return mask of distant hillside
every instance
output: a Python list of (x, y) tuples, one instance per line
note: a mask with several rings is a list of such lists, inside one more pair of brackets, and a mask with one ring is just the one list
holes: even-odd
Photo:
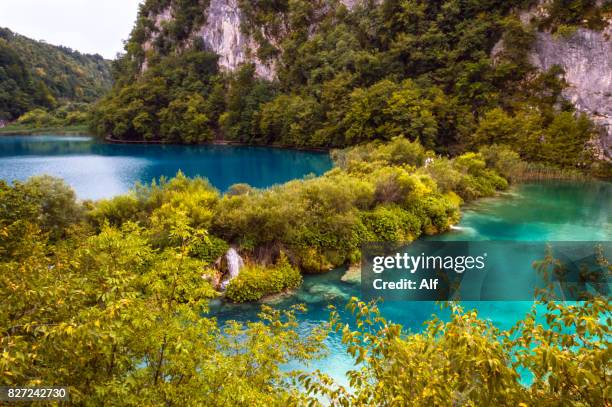
[(43, 42), (30, 39), (4, 28), (0, 28), (0, 120), (13, 120), (30, 110), (40, 107), (45, 108), (53, 108), (66, 102), (93, 102), (110, 89), (111, 83), (110, 61), (104, 60), (103, 56), (83, 54), (66, 47), (50, 45)]

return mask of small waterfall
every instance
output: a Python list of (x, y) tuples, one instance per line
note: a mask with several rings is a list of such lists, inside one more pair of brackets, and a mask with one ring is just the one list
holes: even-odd
[(468, 235), (475, 235), (478, 233), (477, 232), (474, 228), (470, 227), (465, 227), (452, 225), (451, 227), (450, 225), (450, 230), (460, 233)]
[(230, 281), (238, 276), (242, 267), (244, 267), (244, 261), (238, 253), (235, 248), (230, 248), (225, 255), (225, 259), (227, 267), (228, 275), (226, 279), (222, 282), (220, 286), (221, 290), (225, 290)]

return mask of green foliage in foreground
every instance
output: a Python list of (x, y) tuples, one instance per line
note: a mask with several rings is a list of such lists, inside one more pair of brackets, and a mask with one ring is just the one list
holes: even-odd
[[(227, 243), (206, 230), (218, 228), (216, 219), (231, 208), (230, 225), (236, 231), (258, 226), (261, 235), (272, 234), (275, 240), (251, 237), (253, 257), (268, 256), (277, 245), (295, 249), (287, 239), (323, 241), (311, 251), (330, 250), (323, 239), (358, 226), (363, 235), (354, 239), (426, 232), (448, 224), (456, 214), (457, 197), (452, 188), (471, 195), (484, 194), (501, 179), (484, 164), (485, 157), (474, 153), (454, 161), (431, 158), (420, 146), (399, 139), (388, 145), (366, 146), (344, 152), (341, 167), (322, 177), (296, 182), (264, 192), (241, 187), (222, 197), (202, 179), (190, 180), (181, 175), (109, 201), (78, 203), (73, 192), (58, 180), (43, 176), (11, 185), (0, 183), (0, 386), (67, 385), (74, 405), (245, 406), (319, 405), (324, 402), (335, 406), (474, 405), (548, 405), (597, 406), (610, 404), (610, 331), (612, 307), (606, 298), (570, 304), (548, 302), (536, 307), (510, 331), (502, 331), (455, 306), (450, 321), (432, 320), (422, 333), (410, 333), (380, 317), (374, 307), (352, 301), (357, 321), (353, 328), (332, 313), (331, 328), (341, 331), (349, 352), (359, 365), (349, 374), (350, 392), (321, 373), (285, 372), (280, 368), (292, 361), (306, 361), (320, 356), (329, 325), (316, 326), (308, 333), (296, 324), (295, 309), (280, 312), (265, 307), (257, 321), (245, 324), (231, 322), (221, 327), (206, 314), (208, 300), (216, 296), (209, 261)], [(299, 258), (300, 251), (287, 251), (288, 258), (280, 257), (273, 274), (260, 276), (268, 290), (297, 284), (301, 277), (287, 261)], [(492, 166), (511, 170), (515, 155), (502, 149), (484, 154)], [(261, 290), (252, 278), (269, 270), (257, 269), (235, 283)], [(295, 204), (307, 222), (289, 222), (290, 207)], [(518, 372), (534, 374), (533, 384), (521, 385)], [(451, 180), (441, 187), (435, 181), (443, 173)], [(405, 231), (394, 219), (411, 219)], [(259, 205), (242, 218), (237, 215), (253, 204)], [(239, 300), (253, 291), (235, 290)], [(540, 267), (557, 264), (547, 257)], [(413, 167), (421, 161), (430, 163), (424, 167)]]
[(286, 256), (282, 252), (280, 257), (276, 264), (272, 267), (268, 267), (256, 265), (248, 265), (240, 271), (240, 275), (231, 281), (227, 288), (226, 294), (227, 298), (235, 302), (250, 302), (259, 300), (266, 295), (281, 293), (286, 290), (298, 288), (302, 283), (302, 276), (298, 269), (290, 264)]
[[(434, 317), (420, 333), (406, 332), (402, 327), (383, 318), (374, 304), (366, 304), (353, 299), (348, 306), (355, 316), (357, 329), (353, 329), (341, 319), (335, 310), (332, 314), (332, 329), (342, 333), (343, 342), (358, 366), (347, 374), (351, 389), (340, 386), (322, 372), (300, 375), (299, 380), (308, 395), (302, 395), (301, 403), (309, 405), (321, 405), (321, 401), (333, 406), (406, 406), (445, 405), (489, 406), (606, 406), (612, 401), (610, 339), (612, 306), (607, 298), (597, 297), (584, 302), (569, 304), (544, 301), (536, 302), (531, 311), (511, 329), (502, 332), (490, 322), (479, 318), (476, 311), (466, 311), (459, 305), (452, 303), (447, 304), (451, 311), (450, 319), (446, 322)], [(520, 382), (521, 375), (532, 375), (532, 382), (527, 385)]]
[(74, 236), (62, 245), (51, 245), (34, 229), (27, 235), (20, 252), (13, 252), (0, 263), (0, 347), (0, 384), (5, 385), (43, 385), (60, 382), (70, 388), (71, 403), (78, 405), (246, 405), (267, 406), (281, 403), (290, 393), (279, 366), (289, 361), (309, 359), (317, 354), (324, 332), (322, 328), (307, 336), (298, 333), (293, 311), (281, 312), (264, 309), (260, 321), (247, 324), (231, 323), (221, 328), (213, 318), (206, 317), (206, 300), (214, 295), (212, 288), (201, 276), (203, 264), (187, 257), (190, 238), (183, 233), (184, 245), (162, 251), (152, 249), (139, 228), (132, 224), (119, 229), (106, 227), (98, 234), (88, 237)]

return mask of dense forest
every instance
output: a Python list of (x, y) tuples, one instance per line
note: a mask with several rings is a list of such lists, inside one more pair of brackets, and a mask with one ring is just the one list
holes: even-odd
[[(253, 64), (246, 64), (233, 73), (218, 69), (217, 59), (192, 32), (206, 22), (202, 14), (209, 2), (192, 0), (176, 2), (149, 0), (142, 6), (137, 24), (126, 46), (126, 54), (114, 63), (115, 88), (94, 112), (93, 127), (98, 133), (120, 139), (196, 143), (218, 138), (249, 143), (307, 147), (340, 147), (401, 136), (418, 141), (439, 153), (455, 155), (490, 143), (507, 144), (527, 160), (548, 162), (570, 167), (585, 167), (592, 161), (587, 143), (594, 133), (593, 124), (559, 96), (566, 85), (559, 69), (539, 73), (530, 64), (527, 57), (537, 29), (563, 33), (582, 25), (599, 30), (604, 24), (603, 15), (610, 12), (610, 2), (556, 0), (548, 3), (546, 18), (535, 16), (529, 24), (520, 23), (517, 13), (537, 3), (533, 1), (402, 1), (394, 0), (358, 2), (350, 9), (338, 1), (238, 1), (244, 17), (241, 29), (257, 41), (256, 58), (275, 67), (276, 77), (269, 81), (256, 75)], [(172, 19), (156, 26), (154, 17), (172, 4)], [(504, 47), (492, 52), (501, 39)]]
[(112, 80), (109, 61), (104, 60), (100, 55), (86, 55), (62, 46), (56, 46), (33, 40), (13, 32), (5, 28), (0, 28), (0, 120), (12, 121), (31, 111), (35, 111), (32, 116), (42, 116), (42, 112), (49, 111), (71, 104), (73, 105), (59, 112), (58, 116), (63, 117), (71, 111), (79, 110), (75, 106), (95, 101), (108, 92), (111, 86)]

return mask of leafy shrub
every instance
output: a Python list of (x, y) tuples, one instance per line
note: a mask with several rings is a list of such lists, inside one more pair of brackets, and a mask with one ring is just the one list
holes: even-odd
[(306, 99), (299, 96), (280, 95), (272, 101), (263, 105), (261, 109), (261, 115), (259, 121), (259, 128), (261, 132), (262, 141), (268, 144), (276, 142), (284, 145), (301, 146), (311, 146), (316, 144), (308, 137), (314, 134), (317, 124), (321, 122), (320, 111), (320, 106), (315, 99), (311, 98)]
[(351, 165), (361, 162), (374, 162), (379, 161), (398, 166), (405, 165), (418, 167), (424, 164), (427, 154), (426, 149), (417, 141), (411, 141), (403, 137), (394, 137), (390, 141), (385, 143), (377, 142), (370, 143), (344, 149), (332, 151), (332, 157), (335, 163), (342, 168), (347, 168)]
[(361, 217), (364, 225), (372, 234), (372, 241), (403, 242), (411, 242), (420, 236), (421, 232), (421, 222), (417, 216), (412, 213), (397, 206), (379, 206), (371, 212), (362, 212)]
[(30, 111), (19, 117), (18, 122), (19, 124), (30, 125), (37, 127), (42, 127), (57, 124), (57, 122), (54, 117), (45, 110), (38, 108)]
[(437, 135), (438, 125), (433, 109), (433, 102), (427, 98), (424, 91), (411, 80), (407, 80), (399, 84), (389, 80), (383, 80), (366, 89), (356, 88), (351, 95), (351, 105), (345, 118), (346, 126), (345, 137), (349, 145), (378, 139), (387, 140), (401, 135), (413, 140), (420, 138), (428, 147), (433, 147)]
[(81, 125), (86, 126), (90, 117), (89, 105), (82, 103), (66, 103), (55, 109), (51, 110), (47, 110), (40, 108), (33, 109), (25, 113), (17, 119), (16, 124), (29, 129), (38, 129), (48, 127), (60, 127)]
[(24, 182), (15, 181), (12, 186), (3, 181), (0, 182), (0, 226), (6, 226), (19, 221), (27, 222), (36, 225), (42, 231), (49, 234), (52, 240), (56, 240), (62, 237), (70, 226), (80, 221), (83, 216), (82, 208), (76, 199), (76, 195), (72, 189), (60, 179), (45, 175), (33, 177)]
[(207, 264), (211, 264), (225, 254), (230, 247), (228, 243), (222, 239), (212, 235), (210, 236), (206, 236), (194, 243), (191, 251), (191, 255), (199, 259), (204, 260)]
[(280, 258), (273, 267), (268, 267), (257, 265), (248, 265), (243, 268), (238, 276), (230, 282), (227, 288), (226, 297), (235, 302), (247, 302), (256, 301), (267, 295), (279, 293), (285, 290), (299, 287), (302, 282), (302, 277), (298, 269), (292, 266), (285, 255), (281, 254)]
[(576, 114), (572, 111), (550, 112), (546, 117), (536, 109), (521, 110), (513, 116), (498, 108), (488, 111), (480, 122), (477, 130), (471, 139), (474, 146), (493, 144), (502, 144), (507, 145), (518, 152), (522, 158), (531, 161), (554, 163), (563, 167), (585, 167), (592, 158), (592, 152), (586, 147), (593, 135), (594, 130), (592, 122), (583, 114)]
[(158, 181), (154, 181), (149, 185), (136, 185), (134, 189), (125, 195), (106, 200), (98, 201), (88, 215), (95, 224), (102, 225), (105, 221), (109, 221), (113, 224), (120, 225), (125, 221), (148, 222), (149, 218), (156, 211), (160, 211), (164, 205), (176, 212), (181, 211), (188, 217), (190, 226), (198, 228), (208, 228), (212, 219), (212, 211), (219, 199), (219, 192), (206, 180), (199, 177), (188, 179), (180, 170), (175, 177), (169, 180), (163, 177)]
[(436, 159), (425, 168), (422, 171), (430, 175), (435, 181), (441, 192), (447, 193), (452, 192), (458, 194), (462, 199), (467, 201), (494, 194), (496, 190), (502, 190), (508, 188), (508, 182), (494, 171), (487, 167), (487, 163), (481, 154), (471, 153), (467, 153), (452, 160), (441, 158)]
[(524, 171), (525, 164), (517, 153), (506, 146), (502, 145), (492, 144), (494, 145), (482, 147), (479, 151), (485, 160), (487, 166), (495, 170), (504, 177), (510, 180), (515, 180)]
[(460, 216), (457, 201), (448, 195), (439, 196), (429, 195), (421, 200), (413, 204), (410, 209), (421, 220), (423, 233), (427, 235), (433, 235), (445, 232), (454, 224), (458, 223)]
[(111, 225), (115, 226), (119, 226), (128, 221), (135, 221), (144, 220), (141, 205), (139, 201), (133, 193), (119, 196), (109, 199), (104, 199), (95, 203), (87, 215), (90, 221), (94, 224), (100, 226), (107, 222)]
[[(329, 403), (333, 405), (356, 406), (400, 405), (404, 406), (455, 405), (489, 406), (498, 405), (566, 405), (587, 406), (606, 405), (609, 399), (609, 315), (612, 310), (608, 297), (596, 297), (586, 301), (574, 302), (537, 301), (530, 312), (509, 329), (501, 330), (474, 310), (465, 310), (454, 302), (443, 304), (451, 310), (448, 318), (432, 318), (421, 332), (414, 333), (383, 318), (377, 305), (352, 299), (346, 307), (355, 315), (356, 323), (350, 325), (334, 310), (331, 317), (332, 329), (342, 334), (343, 342), (347, 344), (347, 351), (358, 367), (347, 374), (352, 384), (349, 390), (319, 373), (302, 375), (299, 382), (307, 389), (308, 397), (303, 404)], [(520, 380), (529, 376), (531, 381)]]

